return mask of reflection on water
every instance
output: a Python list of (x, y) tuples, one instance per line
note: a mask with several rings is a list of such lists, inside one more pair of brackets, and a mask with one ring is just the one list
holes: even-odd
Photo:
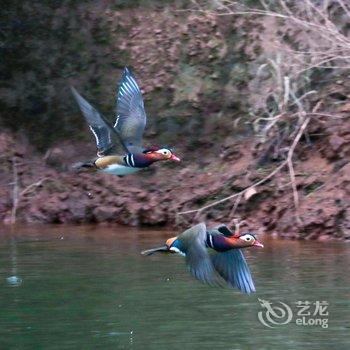
[[(329, 349), (334, 345), (337, 349), (350, 349), (349, 325), (350, 317), (349, 303), (350, 291), (350, 245), (339, 243), (298, 242), (264, 239), (265, 249), (252, 249), (246, 252), (258, 292), (248, 297), (232, 290), (211, 288), (192, 279), (185, 270), (183, 258), (178, 256), (156, 255), (146, 258), (139, 254), (141, 250), (157, 245), (174, 232), (138, 230), (125, 228), (80, 227), (28, 228), (21, 227), (10, 233), (8, 228), (0, 228), (0, 349), (224, 349)], [(290, 306), (294, 313), (298, 310), (294, 304), (299, 301), (329, 301), (329, 327), (296, 325), (294, 321), (271, 329), (261, 324), (258, 319), (258, 312), (262, 310), (257, 298), (276, 303), (281, 301)]]

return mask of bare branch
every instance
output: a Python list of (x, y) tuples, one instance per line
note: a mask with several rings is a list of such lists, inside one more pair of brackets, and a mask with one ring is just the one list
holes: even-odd
[(294, 204), (296, 212), (296, 219), (300, 225), (301, 221), (299, 213), (299, 198), (297, 190), (296, 182), (295, 177), (295, 173), (293, 165), (293, 155), (296, 147), (308, 124), (311, 118), (310, 116), (305, 119), (303, 123), (299, 129), (297, 134), (288, 152), (287, 161), (287, 163), (291, 180), (291, 183), (293, 192)]
[(12, 158), (13, 176), (13, 189), (12, 198), (13, 204), (12, 202), (11, 219), (11, 224), (15, 224), (16, 222), (16, 214), (18, 206), (19, 199), (19, 195), (18, 174), (16, 161), (15, 157)]
[(23, 196), (33, 191), (38, 187), (42, 185), (45, 181), (49, 180), (49, 177), (45, 177), (36, 182), (31, 184), (25, 188), (20, 192), (18, 173), (17, 167), (18, 163), (16, 161), (15, 157), (12, 158), (13, 174), (13, 179), (12, 186), (13, 184), (12, 201), (11, 218), (10, 220), (11, 224), (15, 224), (16, 222), (17, 211), (19, 204), (20, 201)]
[[(258, 15), (282, 20), (283, 25), (278, 27), (279, 31), (274, 33), (277, 44), (272, 41), (262, 56), (265, 60), (257, 69), (256, 80), (251, 84), (252, 88), (250, 104), (254, 107), (249, 112), (253, 119), (252, 123), (255, 130), (264, 142), (269, 141), (268, 147), (272, 144), (277, 144), (277, 156), (284, 156), (285, 160), (276, 168), (266, 176), (245, 189), (197, 209), (182, 211), (178, 215), (198, 213), (232, 199), (236, 199), (233, 212), (237, 209), (238, 204), (245, 193), (251, 189), (267, 182), (283, 169), (287, 167), (290, 179), (297, 222), (301, 223), (299, 212), (300, 201), (296, 181), (293, 159), (294, 152), (303, 134), (307, 137), (306, 131), (310, 121), (313, 117), (323, 123), (322, 117), (337, 118), (345, 118), (344, 116), (332, 114), (328, 111), (318, 111), (324, 100), (319, 100), (314, 108), (315, 102), (314, 96), (317, 92), (312, 84), (312, 71), (319, 68), (346, 69), (350, 67), (350, 38), (344, 34), (341, 25), (334, 21), (332, 12), (326, 2), (322, 3), (307, 0), (300, 2), (290, 2), (279, 0), (272, 5), (268, 1), (261, 0), (262, 8), (252, 8), (231, 0), (215, 0), (215, 10), (210, 6), (204, 11), (202, 2), (196, 1), (196, 5), (200, 12), (212, 12), (219, 16), (250, 16), (256, 20)], [(301, 34), (303, 38), (297, 48), (283, 39), (283, 35), (279, 34), (284, 30), (289, 37), (291, 31), (298, 39)], [(333, 4), (350, 20), (350, 6), (342, 0), (335, 0)], [(287, 140), (292, 140), (288, 148), (281, 144)], [(271, 32), (267, 31), (267, 40), (271, 39)], [(265, 82), (262, 90), (259, 80)]]
[[(239, 192), (211, 203), (198, 209), (196, 209), (180, 212), (176, 215), (182, 215), (195, 213), (199, 212), (199, 213), (205, 210), (234, 198), (241, 197), (244, 193), (253, 188), (263, 184), (269, 180), (273, 177), (286, 166), (290, 166), (292, 159), (294, 151), (311, 118), (312, 117), (307, 117), (299, 129), (298, 132), (289, 149), (287, 159), (284, 161), (276, 168), (264, 178), (256, 182), (250, 186)], [(293, 169), (291, 173), (292, 183), (293, 189), (297, 190), (296, 189), (295, 182), (295, 175)], [(297, 209), (299, 206), (299, 202), (297, 194), (294, 194), (295, 206)], [(294, 186), (293, 184), (294, 180)]]
[(49, 180), (49, 177), (44, 177), (38, 181), (34, 183), (33, 183), (25, 188), (25, 189), (20, 192), (19, 197), (21, 197), (26, 194), (32, 191), (43, 184), (45, 181)]

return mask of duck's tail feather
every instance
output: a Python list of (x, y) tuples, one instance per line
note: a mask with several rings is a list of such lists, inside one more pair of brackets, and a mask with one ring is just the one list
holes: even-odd
[(147, 250), (141, 252), (141, 254), (146, 256), (151, 255), (157, 252), (165, 252), (169, 251), (168, 247), (165, 245), (163, 246), (154, 248)]
[(85, 162), (80, 162), (74, 163), (71, 167), (71, 169), (77, 171), (83, 169), (88, 169), (93, 170), (91, 169), (96, 169), (96, 166), (94, 162), (92, 161), (89, 161)]

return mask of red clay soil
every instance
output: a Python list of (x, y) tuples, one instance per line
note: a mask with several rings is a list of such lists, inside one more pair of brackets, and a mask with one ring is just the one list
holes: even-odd
[[(298, 210), (300, 220), (297, 219), (287, 167), (247, 196), (243, 196), (237, 203), (237, 197), (198, 213), (179, 215), (182, 211), (199, 208), (244, 189), (266, 176), (278, 166), (279, 162), (269, 162), (263, 166), (258, 165), (254, 140), (250, 138), (235, 142), (227, 139), (218, 154), (203, 145), (197, 157), (185, 158), (190, 154), (185, 148), (176, 151), (183, 160), (180, 164), (159, 163), (135, 175), (121, 177), (85, 172), (76, 173), (70, 170), (70, 164), (94, 154), (94, 145), (64, 143), (49, 150), (45, 156), (37, 154), (26, 141), (5, 133), (0, 134), (1, 169), (0, 190), (0, 221), (8, 225), (13, 221), (24, 223), (115, 223), (133, 226), (158, 226), (181, 227), (203, 220), (212, 223), (226, 223), (233, 226), (234, 219), (246, 220), (249, 229), (289, 238), (326, 240), (331, 239), (350, 239), (350, 122), (343, 119), (330, 122), (323, 130), (323, 136), (309, 144), (301, 141), (294, 156), (296, 180), (300, 202)], [(18, 199), (17, 206), (13, 199), (14, 194)], [(17, 207), (15, 213), (13, 209), (14, 202)]]

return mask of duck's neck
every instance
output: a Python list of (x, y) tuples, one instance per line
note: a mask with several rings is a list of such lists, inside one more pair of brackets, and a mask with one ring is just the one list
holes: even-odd
[(207, 235), (206, 244), (209, 247), (217, 251), (222, 252), (235, 248), (241, 248), (241, 247), (236, 237), (226, 237), (222, 235), (212, 235), (208, 233)]

